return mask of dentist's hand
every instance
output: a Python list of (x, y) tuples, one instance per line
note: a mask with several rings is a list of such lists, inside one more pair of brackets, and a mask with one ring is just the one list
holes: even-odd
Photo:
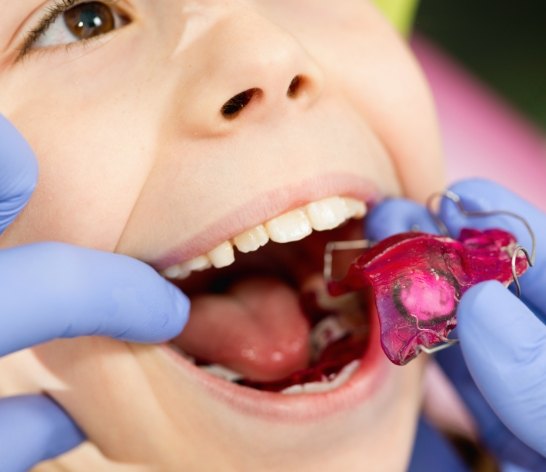
[[(494, 183), (482, 180), (468, 180), (450, 188), (462, 198), (463, 206), (469, 210), (508, 210), (524, 217), (536, 232), (537, 252), (536, 264), (521, 278), (522, 290), (522, 301), (497, 282), (485, 282), (470, 289), (463, 297), (458, 309), (458, 334), (460, 346), (438, 353), (437, 358), (475, 417), (482, 440), (502, 462), (516, 464), (530, 470), (546, 470), (546, 324), (546, 215), (527, 202)], [(370, 216), (371, 237), (380, 239), (397, 232), (406, 231), (416, 224), (424, 231), (435, 231), (434, 225), (424, 208), (407, 201), (393, 200), (378, 207)], [(462, 227), (490, 228), (499, 227), (509, 229), (526, 248), (531, 249), (531, 240), (524, 226), (516, 220), (508, 217), (465, 218), (450, 201), (445, 201), (441, 209), (441, 216), (452, 234), (457, 234)]]
[[(92, 335), (109, 336), (120, 340), (138, 342), (161, 342), (176, 336), (186, 324), (190, 304), (184, 295), (145, 264), (128, 257), (79, 248), (57, 243), (41, 243), (22, 247), (0, 250), (0, 357), (52, 339)], [(0, 471), (5, 472), (23, 472), (42, 461), (53, 458), (77, 446), (84, 438), (80, 430), (63, 410), (47, 396), (29, 395), (0, 399)], [(37, 176), (37, 164), (32, 152), (26, 142), (7, 120), (0, 115), (0, 234), (9, 226), (25, 206), (35, 187)]]

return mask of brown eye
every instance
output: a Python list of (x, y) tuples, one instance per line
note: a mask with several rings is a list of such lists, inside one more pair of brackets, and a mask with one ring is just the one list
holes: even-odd
[(69, 30), (79, 41), (108, 33), (115, 29), (116, 23), (114, 14), (111, 8), (100, 2), (90, 2), (77, 5), (67, 11), (63, 14), (64, 22)]
[(23, 46), (23, 55), (34, 49), (42, 49), (79, 42), (99, 37), (132, 23), (131, 17), (109, 3), (116, 0), (102, 1), (97, 1), (80, 3), (67, 9), (60, 5), (58, 10), (52, 10), (50, 14), (44, 17), (41, 22)]

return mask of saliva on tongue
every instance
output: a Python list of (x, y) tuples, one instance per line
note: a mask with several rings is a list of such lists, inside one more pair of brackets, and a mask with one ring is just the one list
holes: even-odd
[[(456, 310), (461, 297), (471, 286), (486, 280), (497, 280), (507, 286), (513, 281), (512, 259), (516, 246), (516, 238), (508, 232), (498, 229), (485, 230), (463, 229), (457, 240), (448, 237), (416, 232), (398, 234), (381, 241), (366, 251), (351, 264), (347, 274), (342, 280), (330, 282), (328, 288), (331, 295), (336, 296), (365, 289), (372, 290), (379, 319), (382, 348), (387, 356), (394, 364), (403, 365), (415, 358), (420, 352), (420, 346), (433, 347), (448, 340), (448, 335), (457, 324)], [(529, 268), (525, 254), (518, 253), (516, 259), (516, 276), (520, 276)]]

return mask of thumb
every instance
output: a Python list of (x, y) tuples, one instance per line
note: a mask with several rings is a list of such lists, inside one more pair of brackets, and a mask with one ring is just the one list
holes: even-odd
[(0, 234), (4, 231), (26, 205), (33, 191), (36, 184), (38, 172), (37, 162), (29, 145), (21, 135), (7, 119), (0, 115)]
[(470, 289), (463, 298), (458, 310), (459, 326), (458, 331), (464, 358), (475, 383), (496, 414), (515, 435), (529, 446), (546, 457), (546, 327), (523, 303), (497, 282), (486, 282)]

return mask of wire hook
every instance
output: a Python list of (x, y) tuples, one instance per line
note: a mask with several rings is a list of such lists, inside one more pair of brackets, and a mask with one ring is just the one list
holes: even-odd
[(449, 231), (443, 220), (440, 217), (438, 213), (433, 210), (432, 205), (434, 199), (439, 198), (441, 199), (446, 198), (450, 200), (454, 203), (462, 215), (469, 217), (507, 216), (517, 220), (523, 224), (530, 236), (532, 245), (530, 257), (525, 249), (525, 253), (530, 265), (533, 266), (536, 258), (536, 236), (534, 231), (528, 221), (520, 215), (511, 211), (503, 210), (474, 211), (468, 210), (464, 207), (461, 197), (450, 189), (442, 192), (437, 192), (431, 195), (427, 200), (426, 206), (429, 213), (441, 231), (445, 235), (450, 235)]
[(323, 276), (326, 282), (332, 281), (333, 259), (333, 255), (334, 251), (349, 250), (362, 249), (366, 249), (372, 247), (374, 243), (369, 240), (355, 240), (353, 241), (335, 241), (327, 243), (325, 248), (324, 259)]
[(517, 257), (520, 252), (524, 254), (530, 267), (534, 265), (536, 254), (536, 236), (534, 231), (528, 221), (520, 215), (510, 211), (504, 210), (475, 211), (467, 210), (464, 206), (461, 197), (451, 190), (447, 190), (432, 194), (427, 200), (426, 206), (429, 213), (435, 222), (442, 234), (449, 236), (450, 234), (446, 225), (437, 212), (434, 211), (432, 204), (436, 198), (447, 198), (453, 202), (461, 214), (468, 217), (508, 216), (517, 220), (524, 225), (531, 239), (531, 255), (524, 246), (518, 245), (514, 248), (511, 261), (512, 274), (515, 286), (516, 294), (521, 299), (521, 286), (516, 268)]

